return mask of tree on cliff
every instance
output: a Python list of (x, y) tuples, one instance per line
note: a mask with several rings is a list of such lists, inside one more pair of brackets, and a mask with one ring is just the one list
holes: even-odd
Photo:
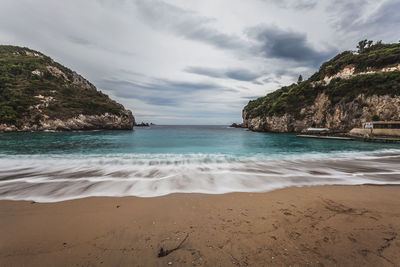
[(360, 41), (357, 46), (358, 50), (358, 53), (362, 53), (366, 51), (366, 50), (372, 46), (373, 42), (374, 41), (370, 40), (365, 39), (365, 40)]
[(297, 83), (300, 84), (303, 80), (303, 79), (302, 75), (299, 75)]

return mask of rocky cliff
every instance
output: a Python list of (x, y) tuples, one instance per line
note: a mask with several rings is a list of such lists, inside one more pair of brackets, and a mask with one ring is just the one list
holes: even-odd
[(33, 131), (56, 130), (82, 130), (105, 129), (132, 129), (135, 121), (131, 111), (127, 110), (121, 105), (112, 100), (105, 94), (97, 90), (95, 86), (80, 75), (56, 62), (42, 53), (26, 48), (11, 46), (0, 46), (0, 131)]
[(355, 127), (361, 127), (364, 122), (375, 120), (393, 120), (400, 119), (400, 44), (386, 44), (379, 43), (357, 53), (348, 51), (340, 54), (331, 60), (323, 64), (318, 72), (305, 81), (282, 88), (266, 96), (250, 102), (243, 110), (243, 125), (254, 131), (283, 132), (303, 132), (309, 127), (317, 127), (328, 128), (336, 132), (346, 132)]
[(361, 127), (362, 123), (374, 120), (387, 120), (400, 119), (400, 96), (382, 95), (377, 95), (367, 96), (363, 94), (359, 95), (351, 101), (345, 101), (332, 105), (332, 103), (325, 93), (320, 93), (313, 104), (305, 107), (301, 109), (300, 114), (294, 114), (286, 113), (282, 115), (278, 115), (268, 116), (264, 118), (258, 116), (254, 118), (248, 118), (245, 109), (243, 112), (243, 124), (250, 129), (255, 131), (276, 132), (302, 132), (311, 127), (315, 127), (328, 128), (336, 132), (346, 132), (356, 127)]

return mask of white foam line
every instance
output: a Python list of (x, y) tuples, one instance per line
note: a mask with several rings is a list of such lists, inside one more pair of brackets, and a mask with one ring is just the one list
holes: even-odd
[[(157, 197), (172, 194), (178, 193), (182, 193), (213, 194), (222, 194), (240, 192), (255, 193), (259, 193), (268, 192), (289, 187), (301, 187), (318, 186), (341, 185), (357, 185), (370, 184), (372, 183), (367, 181), (362, 183), (326, 183), (304, 184), (294, 184), (283, 186), (276, 186), (272, 185), (267, 189), (236, 190), (227, 190), (223, 192), (220, 192), (208, 190), (189, 190), (171, 191), (167, 193), (161, 194), (109, 194), (105, 193), (95, 194), (83, 194), (75, 196), (59, 196), (56, 198), (52, 198), (40, 196), (25, 196), (27, 197), (10, 196), (2, 197), (1, 200), (22, 200), (39, 202), (44, 203), (51, 203), (70, 200), (76, 199), (80, 199), (90, 197), (123, 197), (132, 196), (148, 198), (153, 197)], [(399, 185), (400, 183), (396, 182), (379, 182), (373, 181), (373, 184), (380, 185)]]
[[(149, 197), (165, 195), (173, 193), (195, 193), (218, 194), (233, 192), (264, 192), (291, 186), (379, 184), (400, 184), (400, 176), (398, 181), (393, 181), (393, 176), (400, 174), (399, 165), (394, 161), (385, 163), (384, 159), (398, 158), (400, 163), (400, 150), (382, 150), (378, 152), (349, 152), (334, 154), (307, 154), (304, 160), (304, 155), (288, 156), (275, 158), (256, 156), (236, 156), (221, 154), (126, 154), (78, 156), (74, 155), (40, 155), (36, 156), (19, 155), (5, 158), (0, 154), (0, 177), (13, 176), (8, 180), (0, 181), (0, 199), (27, 200), (32, 200), (40, 202), (52, 202), (94, 196), (132, 196)], [(310, 174), (311, 171), (320, 171), (324, 174)], [(77, 176), (80, 178), (66, 178), (62, 176)], [(365, 168), (365, 171), (357, 171), (357, 168)], [(124, 176), (118, 176), (118, 172), (123, 172)], [(351, 173), (352, 165), (356, 172)], [(27, 176), (18, 179), (18, 175)], [(377, 172), (373, 170), (368, 168), (376, 168)], [(280, 173), (273, 173), (269, 171), (276, 171)], [(85, 177), (85, 173), (92, 173)], [(384, 177), (390, 175), (390, 179)], [(342, 169), (340, 163), (344, 164)]]

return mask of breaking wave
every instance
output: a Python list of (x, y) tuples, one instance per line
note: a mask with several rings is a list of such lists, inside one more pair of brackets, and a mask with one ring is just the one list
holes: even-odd
[(53, 202), (93, 196), (128, 196), (151, 197), (175, 193), (196, 193), (219, 194), (233, 192), (263, 192), (293, 186), (380, 184), (400, 184), (400, 149), (391, 149), (372, 152), (318, 153), (289, 155), (272, 155), (258, 154), (252, 155), (210, 154), (136, 154), (50, 155), (0, 155), (0, 199), (17, 200), (31, 200), (39, 202)]

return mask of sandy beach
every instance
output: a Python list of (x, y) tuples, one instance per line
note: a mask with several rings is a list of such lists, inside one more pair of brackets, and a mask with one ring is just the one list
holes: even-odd
[[(38, 203), (27, 201), (0, 201), (0, 266), (236, 266), (400, 266), (400, 186), (375, 186), (365, 185), (360, 186), (326, 186), (290, 188), (264, 193), (233, 193), (220, 195), (180, 194), (151, 198), (124, 197), (120, 198), (95, 197), (54, 203)], [(188, 234), (188, 237), (179, 249), (162, 258), (156, 257), (160, 249), (174, 249)]]

